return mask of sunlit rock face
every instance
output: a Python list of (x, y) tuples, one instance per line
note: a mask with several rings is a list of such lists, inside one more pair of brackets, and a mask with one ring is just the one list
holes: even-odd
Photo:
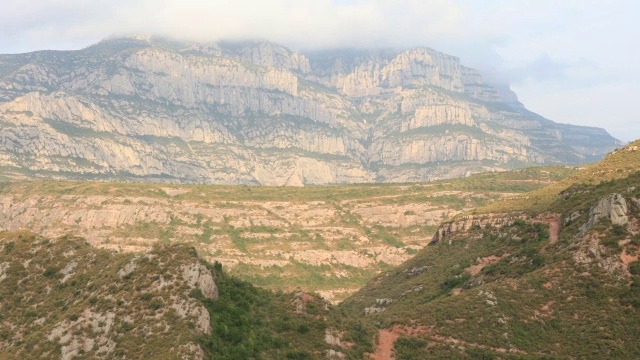
[(26, 54), (0, 56), (0, 165), (9, 176), (140, 180), (201, 183), (287, 185), (354, 183), (358, 182), (423, 181), (537, 164), (574, 164), (594, 161), (621, 144), (601, 129), (556, 124), (526, 110), (509, 89), (497, 89), (487, 84), (478, 71), (461, 65), (459, 59), (425, 48), (397, 51), (338, 50), (301, 54), (274, 43), (260, 42), (206, 44), (170, 42), (162, 39), (114, 38), (79, 51), (45, 51)]

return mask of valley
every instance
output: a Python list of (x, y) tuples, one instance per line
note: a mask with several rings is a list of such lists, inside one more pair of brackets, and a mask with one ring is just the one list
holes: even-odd
[(205, 260), (210, 262), (219, 261), (234, 275), (268, 289), (288, 291), (301, 290), (316, 292), (329, 301), (340, 301), (358, 289), (379, 272), (396, 266), (409, 259), (430, 241), (440, 222), (474, 208), (557, 182), (577, 171), (569, 167), (547, 167), (500, 173), (474, 175), (470, 177), (424, 184), (324, 186), (304, 188), (188, 185), (177, 186), (123, 183), (59, 182), (25, 182), (0, 185), (0, 228), (7, 230), (27, 229), (47, 237), (54, 238), (70, 234), (83, 237), (93, 246), (123, 252), (146, 252), (158, 243), (186, 243), (194, 246)]
[[(33, 356), (58, 359), (153, 356), (163, 358), (366, 359), (494, 358), (499, 359), (579, 358), (634, 358), (640, 354), (637, 315), (640, 310), (640, 153), (637, 141), (606, 156), (601, 162), (580, 168), (553, 167), (484, 174), (426, 184), (360, 185), (294, 188), (82, 182), (26, 182), (1, 184), (0, 286), (0, 357)], [(318, 295), (324, 291), (330, 301), (342, 301), (335, 306)], [(342, 237), (330, 238), (327, 227)], [(269, 252), (277, 248), (289, 258)], [(346, 280), (337, 275), (349, 270)], [(29, 226), (33, 232), (15, 229)]]

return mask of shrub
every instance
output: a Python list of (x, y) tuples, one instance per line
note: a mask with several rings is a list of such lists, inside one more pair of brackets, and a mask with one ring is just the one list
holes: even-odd
[(470, 273), (465, 273), (463, 274), (451, 277), (445, 280), (441, 285), (441, 289), (444, 291), (448, 291), (460, 286), (461, 285), (467, 282), (471, 277)]
[(157, 310), (163, 307), (164, 305), (162, 301), (158, 299), (154, 300), (149, 303), (149, 308), (153, 310)]
[(298, 360), (311, 359), (311, 355), (307, 352), (303, 351), (291, 351), (287, 352), (286, 357), (288, 359)]
[(217, 261), (215, 261), (214, 268), (216, 270), (220, 272), (221, 272), (223, 268), (221, 263)]
[(613, 234), (617, 236), (623, 236), (627, 234), (627, 231), (625, 227), (621, 225), (614, 225), (613, 228)]
[(309, 326), (308, 326), (305, 324), (300, 324), (297, 329), (300, 334), (305, 334), (309, 332), (310, 330)]
[(50, 267), (46, 269), (43, 274), (46, 277), (51, 277), (55, 276), (58, 271), (56, 268)]

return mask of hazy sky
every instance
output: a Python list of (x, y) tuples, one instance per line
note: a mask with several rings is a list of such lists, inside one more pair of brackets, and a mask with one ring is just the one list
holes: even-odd
[(461, 57), (463, 64), (481, 69), (491, 80), (510, 82), (520, 99), (529, 109), (558, 122), (604, 127), (622, 141), (640, 138), (640, 109), (638, 97), (640, 93), (640, 28), (637, 18), (640, 13), (640, 1), (630, 0), (394, 0), (40, 0), (21, 1), (0, 0), (0, 53), (13, 53), (47, 49), (75, 49), (84, 47), (112, 34), (137, 32), (201, 40), (261, 38), (285, 44), (296, 50), (336, 47), (397, 47), (428, 46), (440, 51)]

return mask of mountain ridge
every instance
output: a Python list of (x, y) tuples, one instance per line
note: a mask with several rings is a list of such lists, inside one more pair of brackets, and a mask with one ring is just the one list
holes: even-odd
[(575, 164), (593, 161), (621, 144), (603, 130), (555, 123), (514, 104), (515, 95), (502, 102), (500, 92), (485, 82), (478, 71), (461, 65), (458, 58), (429, 49), (329, 51), (301, 54), (269, 41), (203, 44), (139, 38), (112, 38), (77, 51), (0, 55), (0, 166), (17, 176), (37, 177), (53, 175), (63, 179), (136, 179), (173, 182), (237, 184), (288, 185), (423, 181), (543, 164)]

